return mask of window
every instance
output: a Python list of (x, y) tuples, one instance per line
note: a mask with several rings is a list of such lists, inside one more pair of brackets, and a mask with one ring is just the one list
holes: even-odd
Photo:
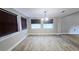
[(31, 19), (31, 28), (34, 29), (52, 29), (53, 27), (53, 19), (49, 19), (48, 21), (43, 21), (42, 23), (40, 19)]
[(11, 12), (7, 11), (3, 9), (0, 9), (0, 37), (3, 36), (13, 33), (18, 31), (17, 19), (17, 15)]
[(27, 27), (27, 22), (26, 18), (22, 17), (21, 18), (21, 22), (22, 30), (26, 29)]
[(43, 28), (46, 29), (52, 29), (53, 27), (53, 19), (51, 19), (47, 21), (43, 21)]
[(41, 28), (41, 24), (40, 19), (31, 19), (31, 28), (33, 29), (37, 29)]

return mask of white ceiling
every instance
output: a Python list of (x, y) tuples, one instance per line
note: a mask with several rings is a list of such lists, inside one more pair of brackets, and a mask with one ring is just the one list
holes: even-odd
[[(22, 13), (27, 16), (33, 18), (40, 18), (44, 17), (44, 12), (46, 9), (47, 13), (47, 17), (51, 18), (56, 17), (61, 17), (74, 13), (79, 11), (79, 8), (13, 8), (16, 10), (20, 12), (21, 13)], [(64, 13), (61, 12), (64, 11)]]

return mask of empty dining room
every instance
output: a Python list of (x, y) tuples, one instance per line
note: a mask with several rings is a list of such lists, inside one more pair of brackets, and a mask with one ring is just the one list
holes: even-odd
[(0, 8), (0, 51), (79, 51), (79, 8)]

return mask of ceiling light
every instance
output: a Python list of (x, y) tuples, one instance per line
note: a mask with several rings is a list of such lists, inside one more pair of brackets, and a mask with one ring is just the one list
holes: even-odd
[(45, 21), (48, 21), (48, 19), (49, 18), (45, 17)]
[(44, 18), (41, 18), (41, 21), (44, 21)]
[(49, 20), (47, 16), (47, 11), (44, 11), (44, 17), (40, 19), (43, 21), (48, 21)]
[(64, 10), (62, 11), (60, 12), (63, 13), (66, 11)]

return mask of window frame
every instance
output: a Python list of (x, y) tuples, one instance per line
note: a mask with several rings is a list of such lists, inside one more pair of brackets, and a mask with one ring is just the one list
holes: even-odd
[[(53, 22), (53, 19), (48, 19), (51, 20), (52, 20), (52, 23), (51, 21), (44, 23), (45, 22), (40, 19), (36, 19), (34, 20), (39, 20), (40, 22), (41, 23), (37, 23), (35, 24), (40, 24), (40, 28), (32, 28), (32, 20), (34, 19), (31, 19), (31, 29), (53, 29), (54, 25)], [(44, 28), (44, 24), (52, 24), (52, 27), (50, 28)]]
[[(36, 19), (31, 19), (31, 29), (37, 29), (41, 29), (41, 20), (40, 19)], [(35, 24), (39, 24), (40, 25), (39, 28), (33, 28), (32, 25), (32, 24), (34, 25)], [(32, 22), (32, 20), (33, 20), (33, 24)], [(34, 23), (34, 21), (35, 21), (35, 22)], [(36, 23), (36, 21), (37, 21), (37, 22)]]
[[(53, 19), (49, 19), (48, 21), (43, 21), (43, 26), (42, 24), (43, 29), (53, 29), (54, 24), (53, 23)], [(45, 23), (46, 25), (49, 24), (47, 25), (51, 24), (52, 25), (51, 28), (44, 28)]]

